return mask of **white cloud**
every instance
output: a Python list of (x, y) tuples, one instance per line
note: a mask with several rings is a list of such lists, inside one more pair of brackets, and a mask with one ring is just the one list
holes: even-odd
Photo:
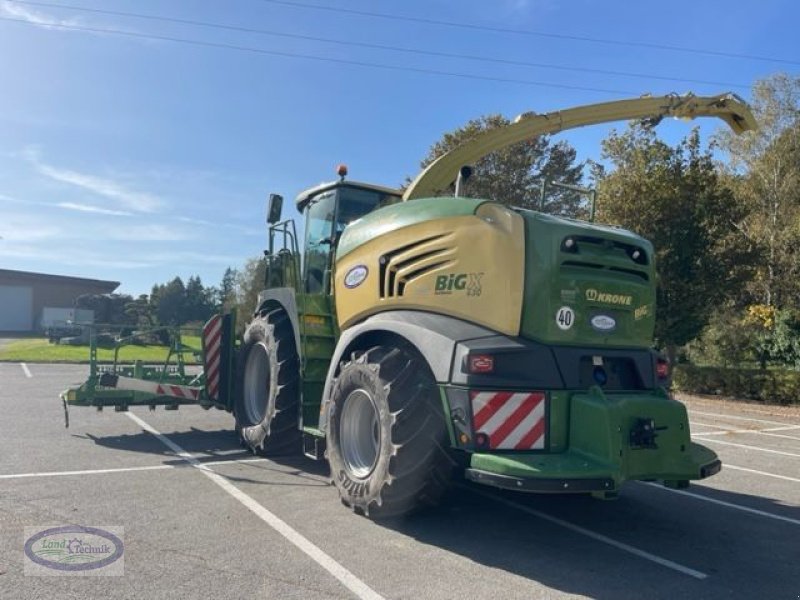
[(267, 229), (258, 229), (233, 223), (217, 222), (191, 217), (181, 216), (177, 216), (176, 219), (183, 222), (202, 226), (215, 228), (224, 227), (230, 229), (235, 230), (247, 235), (263, 235)]
[(138, 212), (155, 212), (164, 205), (161, 200), (152, 194), (132, 190), (113, 180), (50, 165), (41, 161), (38, 149), (30, 147), (23, 152), (23, 156), (44, 176), (56, 181), (76, 186), (90, 192), (116, 201), (124, 208)]
[(2, 237), (4, 244), (2, 248), (10, 242), (32, 242), (53, 239), (61, 236), (63, 232), (62, 228), (56, 225), (45, 223), (40, 219), (32, 215), (10, 214), (6, 213), (0, 217), (0, 237)]
[(59, 19), (43, 13), (40, 11), (35, 11), (15, 3), (3, 0), (0, 4), (0, 15), (17, 19), (48, 29), (54, 29), (53, 25), (74, 26), (81, 22), (77, 19)]
[(68, 202), (60, 202), (55, 205), (61, 208), (76, 211), (106, 215), (119, 216), (133, 216), (132, 212), (108, 209), (91, 205)]
[(45, 225), (30, 225), (22, 227), (17, 226), (7, 227), (3, 224), (0, 224), (0, 236), (5, 241), (19, 241), (28, 242), (53, 239), (59, 237), (62, 232), (61, 228)]
[(105, 228), (102, 232), (98, 232), (97, 239), (103, 239), (125, 241), (181, 241), (196, 238), (197, 236), (187, 230), (162, 224), (149, 224), (147, 225), (118, 227), (118, 228), (111, 227)]
[(174, 263), (179, 265), (212, 264), (227, 265), (243, 263), (246, 257), (242, 256), (227, 255), (217, 254), (213, 252), (205, 253), (186, 251), (180, 251), (176, 252), (171, 252), (167, 255), (150, 255), (146, 254), (141, 256), (141, 259)]
[(128, 260), (109, 257), (95, 253), (79, 252), (72, 251), (68, 252), (54, 252), (50, 249), (31, 246), (19, 245), (8, 247), (0, 245), (0, 258), (13, 258), (27, 260), (43, 261), (48, 265), (54, 264), (65, 265), (72, 267), (79, 266), (87, 266), (126, 269), (134, 269), (151, 268), (157, 265), (153, 263), (141, 260)]

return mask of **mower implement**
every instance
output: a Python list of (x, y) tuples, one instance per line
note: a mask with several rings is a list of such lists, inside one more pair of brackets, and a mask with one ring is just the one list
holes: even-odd
[[(669, 364), (652, 348), (656, 306), (655, 251), (650, 241), (624, 229), (516, 208), (514, 197), (501, 202), (460, 196), (471, 163), (492, 152), (529, 138), (582, 126), (625, 119), (643, 119), (652, 126), (665, 117), (688, 119), (705, 116), (720, 118), (739, 134), (756, 128), (748, 107), (733, 94), (704, 97), (690, 95), (637, 98), (574, 108), (541, 115), (525, 114), (508, 126), (484, 132), (434, 161), (404, 190), (346, 180), (347, 168), (338, 167), (339, 180), (309, 188), (295, 200), (305, 219), (305, 232), (299, 237), (293, 219), (281, 221), (282, 197), (272, 193), (268, 209), (269, 239), (265, 285), (236, 349), (231, 315), (206, 326), (202, 374), (187, 376), (177, 352), (178, 366), (99, 366), (93, 358), (88, 382), (63, 394), (65, 405), (106, 406), (201, 404), (232, 411), (241, 444), (266, 456), (301, 450), (309, 457), (327, 460), (342, 502), (357, 512), (375, 518), (404, 515), (439, 502), (454, 474), (484, 485), (537, 493), (584, 493), (613, 499), (627, 480), (659, 481), (676, 488), (716, 474), (722, 466), (714, 451), (692, 442), (685, 406), (671, 398)], [(436, 197), (455, 182), (455, 197)]]
[[(89, 377), (83, 384), (66, 389), (60, 395), (65, 413), (65, 425), (69, 426), (68, 406), (92, 406), (100, 410), (106, 407), (113, 407), (115, 411), (126, 411), (129, 406), (145, 405), (152, 408), (163, 406), (168, 410), (176, 410), (182, 405), (197, 404), (205, 408), (216, 407), (226, 409), (231, 401), (230, 378), (233, 356), (235, 313), (214, 316), (205, 324), (201, 335), (203, 368), (192, 374), (192, 367), (187, 367), (185, 355), (198, 355), (198, 349), (183, 345), (180, 328), (151, 328), (117, 340), (114, 344), (114, 360), (108, 365), (98, 360), (97, 345), (98, 333), (102, 326), (88, 326), (90, 347)], [(163, 363), (155, 365), (138, 360), (129, 365), (121, 362), (119, 352), (123, 347), (135, 344), (139, 339), (152, 337), (159, 332), (167, 333), (170, 341), (168, 354)]]

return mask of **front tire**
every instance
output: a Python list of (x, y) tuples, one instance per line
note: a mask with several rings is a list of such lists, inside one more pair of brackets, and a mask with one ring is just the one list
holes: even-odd
[(277, 455), (295, 453), (300, 448), (299, 415), (299, 364), (292, 326), (285, 311), (278, 309), (263, 313), (252, 321), (246, 329), (237, 361), (237, 388), (234, 406), (237, 433), (242, 444), (254, 452), (264, 455)]
[(438, 389), (427, 364), (411, 349), (377, 345), (343, 367), (332, 391), (332, 403), (328, 427), (328, 457), (334, 482), (338, 489), (343, 503), (359, 513), (375, 518), (397, 517), (411, 513), (423, 507), (436, 504), (445, 492), (451, 479), (452, 463), (447, 451), (449, 441)]

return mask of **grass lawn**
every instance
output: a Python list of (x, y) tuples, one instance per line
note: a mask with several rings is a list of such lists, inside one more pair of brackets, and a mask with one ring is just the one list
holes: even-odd
[[(40, 363), (47, 362), (74, 363), (89, 362), (89, 346), (75, 346), (52, 344), (46, 339), (19, 339), (0, 347), (0, 361)], [(119, 356), (119, 362), (127, 363), (137, 360), (154, 363), (162, 362), (167, 358), (168, 347), (157, 345), (140, 346), (130, 345), (120, 349)], [(183, 344), (194, 349), (199, 353), (201, 344), (198, 336), (192, 336), (184, 335)], [(114, 357), (114, 350), (100, 348), (98, 352), (98, 360), (105, 362), (112, 362)], [(193, 354), (183, 354), (188, 365), (194, 362)]]

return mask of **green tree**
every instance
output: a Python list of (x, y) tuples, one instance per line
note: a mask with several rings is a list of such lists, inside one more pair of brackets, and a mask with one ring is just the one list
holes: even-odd
[(180, 324), (191, 322), (206, 322), (215, 311), (214, 300), (214, 289), (204, 287), (199, 276), (190, 276), (187, 282), (185, 290), (186, 297), (185, 314)]
[(153, 304), (157, 320), (160, 325), (179, 325), (186, 322), (186, 289), (181, 277), (175, 277), (173, 280), (165, 284), (158, 284), (154, 286), (151, 295), (151, 303)]
[(249, 316), (256, 310), (258, 295), (264, 288), (266, 273), (266, 259), (263, 257), (256, 257), (248, 260), (242, 270), (237, 273), (237, 306), (240, 317), (238, 320), (241, 326), (247, 321)]
[(153, 327), (156, 323), (156, 317), (148, 295), (142, 294), (135, 299), (125, 305), (125, 313), (130, 319), (132, 324), (138, 327)]
[(653, 131), (638, 124), (631, 124), (624, 133), (612, 132), (603, 143), (603, 157), (611, 162), (613, 170), (607, 174), (596, 168), (594, 173), (598, 178), (598, 220), (625, 226), (654, 243), (657, 274), (657, 303), (656, 338), (674, 361), (676, 347), (687, 343), (699, 334), (713, 313), (726, 303), (729, 296), (748, 275), (746, 266), (752, 258), (750, 249), (734, 226), (742, 217), (740, 209), (733, 200), (732, 192), (720, 182), (710, 150), (702, 150), (697, 129), (675, 148), (671, 147), (658, 139)]
[(216, 290), (215, 302), (217, 306), (217, 310), (226, 311), (236, 306), (236, 298), (238, 271), (230, 267), (226, 268), (219, 286)]
[(737, 200), (742, 204), (744, 215), (735, 223), (739, 230), (760, 252), (761, 256), (750, 290), (751, 296), (748, 301), (782, 308), (786, 306), (800, 308), (800, 77), (777, 74), (755, 83), (752, 97), (752, 108), (759, 125), (759, 130), (737, 136), (728, 131), (719, 132), (716, 137), (721, 148), (729, 157), (727, 173)]
[[(583, 163), (576, 163), (576, 152), (565, 140), (553, 144), (548, 136), (541, 136), (489, 154), (475, 164), (473, 177), (468, 181), (466, 190), (470, 196), (490, 199), (510, 205), (541, 209), (547, 212), (576, 216), (585, 210), (585, 203), (576, 193), (554, 187), (548, 188), (544, 206), (540, 205), (541, 182), (545, 179), (548, 183), (555, 181), (575, 185), (581, 184)], [(494, 129), (508, 125), (511, 121), (500, 115), (490, 115), (468, 121), (466, 125), (446, 134), (433, 145), (421, 163), (421, 167), (425, 168), (438, 157), (483, 131)], [(454, 190), (442, 190), (443, 195), (451, 195)]]
[(78, 297), (75, 301), (75, 307), (79, 309), (86, 309), (94, 311), (94, 322), (102, 324), (127, 325), (134, 324), (133, 320), (126, 312), (125, 308), (133, 299), (130, 295), (124, 294), (85, 294)]

